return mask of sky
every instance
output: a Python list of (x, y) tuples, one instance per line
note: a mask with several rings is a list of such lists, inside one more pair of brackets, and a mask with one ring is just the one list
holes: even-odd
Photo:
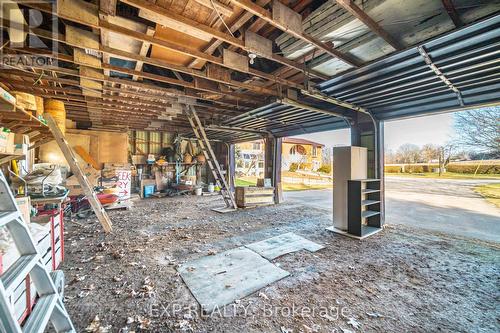
[[(440, 145), (449, 141), (454, 134), (453, 123), (453, 113), (447, 113), (429, 116), (403, 120), (385, 121), (385, 148), (395, 151), (402, 145), (406, 143), (411, 143), (420, 146), (429, 143)], [(303, 138), (324, 144), (328, 147), (350, 145), (350, 130), (340, 130), (301, 135), (296, 137)]]

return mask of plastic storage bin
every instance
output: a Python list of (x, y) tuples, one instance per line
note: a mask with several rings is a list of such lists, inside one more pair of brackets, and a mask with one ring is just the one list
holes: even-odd
[(154, 192), (154, 190), (155, 186), (153, 185), (147, 185), (145, 186), (144, 187), (144, 198), (147, 198), (151, 196)]

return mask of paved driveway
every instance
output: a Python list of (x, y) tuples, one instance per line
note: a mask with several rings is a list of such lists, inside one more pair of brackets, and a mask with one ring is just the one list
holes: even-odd
[[(460, 180), (422, 179), (390, 176), (386, 178), (386, 224), (407, 224), (437, 231), (490, 241), (500, 242), (500, 209), (489, 203), (473, 191), (475, 185), (491, 183), (500, 181), (482, 180)], [(285, 192), (285, 199), (294, 202), (332, 211), (333, 194), (331, 190), (313, 190), (303, 191)]]

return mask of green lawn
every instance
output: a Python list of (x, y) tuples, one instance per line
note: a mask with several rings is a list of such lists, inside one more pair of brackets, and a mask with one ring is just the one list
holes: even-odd
[(439, 176), (440, 175), (437, 173), (385, 173), (385, 176), (390, 177), (396, 176), (399, 177), (427, 178), (453, 179), (496, 179), (494, 180), (500, 179), (500, 174), (479, 174), (475, 175), (473, 174), (469, 174), (455, 173), (447, 172)]
[(497, 184), (489, 184), (477, 186), (473, 189), (487, 200), (494, 204), (498, 207), (500, 207), (500, 184), (496, 183)]
[(236, 178), (235, 181), (235, 186), (255, 186), (256, 184), (256, 180), (254, 181), (249, 180), (240, 178)]
[[(282, 186), (284, 191), (295, 191), (308, 190), (323, 189), (327, 189), (332, 188), (332, 184), (322, 185), (309, 185), (299, 184), (283, 183)], [(256, 178), (254, 177), (246, 177), (242, 178), (236, 178), (235, 182), (235, 186), (255, 186), (256, 184)]]

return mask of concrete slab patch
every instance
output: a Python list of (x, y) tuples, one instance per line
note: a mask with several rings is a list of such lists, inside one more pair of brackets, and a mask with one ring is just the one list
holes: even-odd
[(325, 247), (321, 245), (306, 239), (292, 232), (274, 237), (246, 245), (246, 247), (256, 252), (267, 259), (272, 260), (283, 255), (304, 249), (311, 252), (315, 252)]
[(204, 311), (209, 312), (231, 303), (248, 295), (264, 287), (289, 275), (289, 273), (279, 268), (251, 250), (244, 247), (240, 247), (211, 256), (207, 256), (189, 261), (179, 267), (178, 271), (193, 295), (200, 304)]

